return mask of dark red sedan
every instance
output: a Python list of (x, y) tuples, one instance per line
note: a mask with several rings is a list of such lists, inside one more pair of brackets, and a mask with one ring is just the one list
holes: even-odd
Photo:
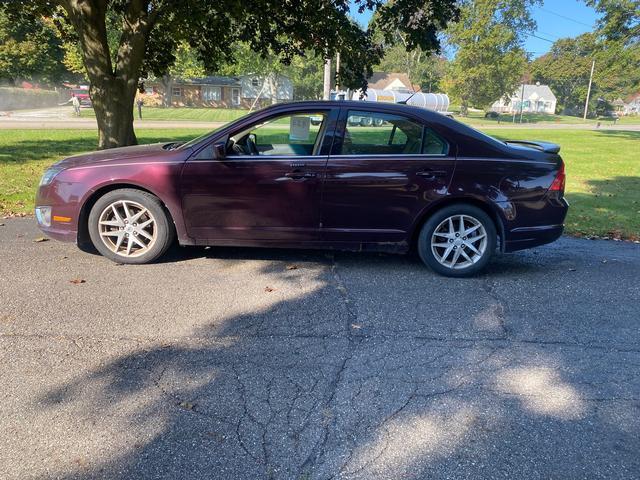
[(509, 252), (552, 242), (561, 235), (568, 206), (563, 197), (565, 173), (558, 145), (541, 142), (501, 142), (441, 114), (406, 105), (341, 101), (331, 102), (319, 101), (277, 105), (258, 111), (187, 143), (167, 143), (114, 149), (71, 157), (57, 163), (45, 172), (38, 190), (36, 216), (41, 229), (52, 238), (95, 247), (102, 255), (121, 263), (146, 263), (159, 258), (176, 239), (182, 245), (220, 245), (392, 251), (402, 253), (415, 246), (424, 262), (440, 274), (465, 277), (481, 270), (497, 248)]

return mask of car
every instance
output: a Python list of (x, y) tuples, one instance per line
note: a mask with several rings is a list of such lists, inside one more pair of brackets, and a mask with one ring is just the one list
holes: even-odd
[[(568, 205), (564, 198), (565, 171), (558, 145), (539, 141), (500, 141), (441, 114), (414, 106), (354, 101), (313, 101), (272, 105), (185, 143), (171, 142), (111, 149), (66, 158), (45, 171), (38, 190), (35, 213), (40, 229), (51, 238), (77, 243), (81, 248), (93, 248), (106, 257), (119, 263), (142, 264), (159, 259), (176, 239), (180, 245), (315, 248), (405, 253), (415, 248), (424, 263), (443, 276), (462, 277), (480, 273), (496, 251), (511, 252), (552, 242), (561, 236)], [(320, 124), (314, 126), (313, 118), (322, 117)]]
[(70, 92), (71, 94), (79, 99), (81, 106), (90, 107), (92, 106), (92, 102), (89, 94), (89, 90), (87, 89), (71, 89)]

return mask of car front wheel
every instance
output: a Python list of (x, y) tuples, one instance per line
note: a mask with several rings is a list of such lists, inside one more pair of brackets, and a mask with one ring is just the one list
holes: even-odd
[(120, 189), (109, 192), (97, 200), (90, 211), (88, 229), (92, 242), (97, 250), (104, 256), (118, 263), (140, 264), (152, 262), (164, 254), (173, 241), (174, 235), (173, 227), (164, 208), (158, 198), (148, 192), (132, 189)]
[(432, 215), (423, 226), (418, 239), (418, 252), (423, 262), (436, 272), (443, 275), (453, 277), (467, 277), (478, 273), (486, 266), (495, 250), (497, 242), (497, 235), (494, 223), (490, 217), (481, 209), (471, 205), (458, 204), (446, 207)]

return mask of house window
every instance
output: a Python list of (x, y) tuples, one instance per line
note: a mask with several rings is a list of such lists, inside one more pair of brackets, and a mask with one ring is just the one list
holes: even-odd
[(253, 87), (259, 87), (260, 85), (259, 79), (257, 77), (253, 77), (255, 78), (252, 78), (251, 83)]
[(240, 104), (240, 89), (238, 88), (233, 88), (232, 91), (232, 105), (235, 106), (239, 106)]
[(203, 94), (203, 100), (206, 101), (220, 101), (221, 97), (221, 88), (219, 87), (203, 87), (202, 96)]
[(177, 97), (181, 97), (182, 95), (182, 88), (180, 87), (173, 87), (172, 90), (172, 96)]

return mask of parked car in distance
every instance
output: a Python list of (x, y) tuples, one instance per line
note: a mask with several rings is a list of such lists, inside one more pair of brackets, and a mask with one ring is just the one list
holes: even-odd
[(87, 107), (91, 107), (92, 103), (88, 89), (71, 89), (70, 92), (73, 96), (77, 97), (80, 102), (81, 106)]
[(172, 142), (112, 149), (70, 157), (51, 166), (42, 177), (36, 200), (36, 215), (40, 228), (52, 238), (94, 247), (104, 256), (121, 263), (146, 263), (158, 259), (176, 239), (182, 245), (201, 245), (312, 248), (406, 252), (415, 246), (424, 263), (440, 274), (459, 277), (473, 275), (486, 266), (496, 249), (506, 253), (552, 242), (561, 235), (568, 205), (563, 198), (565, 175), (558, 145), (535, 141), (502, 142), (436, 112), (406, 105), (350, 101), (317, 101), (273, 105), (186, 143)]

